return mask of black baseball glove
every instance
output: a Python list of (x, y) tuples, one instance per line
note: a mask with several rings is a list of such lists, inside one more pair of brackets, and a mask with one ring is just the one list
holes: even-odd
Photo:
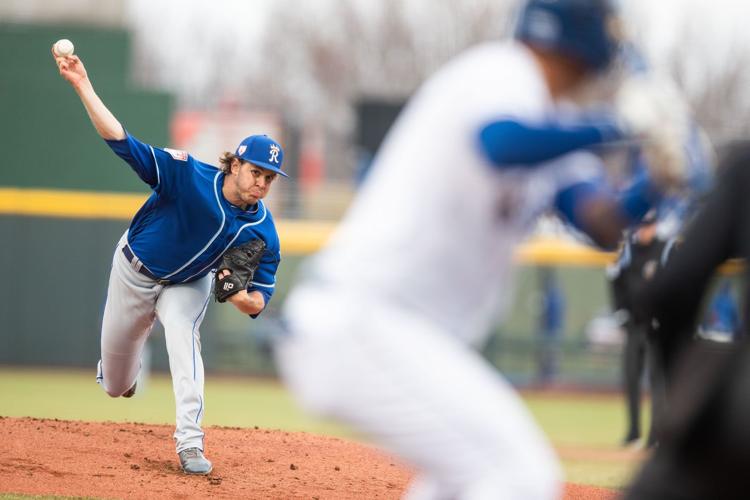
[[(265, 242), (260, 239), (255, 239), (238, 246), (230, 248), (222, 257), (216, 272), (216, 278), (214, 284), (214, 294), (217, 301), (223, 303), (232, 295), (246, 289), (252, 279), (266, 248)], [(219, 278), (220, 273), (225, 270), (232, 272), (223, 278)]]

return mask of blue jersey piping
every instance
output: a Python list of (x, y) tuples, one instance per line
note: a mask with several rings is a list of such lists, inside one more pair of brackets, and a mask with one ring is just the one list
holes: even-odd
[[(232, 239), (216, 258), (211, 262), (199, 271), (187, 278), (185, 281), (189, 280), (205, 271), (210, 268), (221, 258), (228, 248), (230, 248), (232, 244), (238, 238), (240, 234), (245, 228), (257, 225), (263, 222), (267, 216), (267, 210), (264, 204), (259, 199), (258, 203), (263, 209), (263, 215), (258, 221), (254, 222), (248, 223), (240, 227), (235, 235)], [(223, 209), (222, 210), (222, 214), (224, 214)], [(201, 253), (204, 251), (202, 249)], [(223, 222), (222, 225), (223, 228)]]
[[(226, 215), (220, 201), (217, 189), (217, 178), (221, 175), (221, 171), (218, 171), (214, 179), (214, 191), (216, 200), (222, 214), (222, 221), (218, 230), (208, 243), (202, 249), (180, 268), (164, 277), (166, 279), (171, 277), (184, 270), (206, 251), (221, 233), (225, 224), (226, 219)], [(197, 273), (187, 279), (189, 279), (200, 273)]]

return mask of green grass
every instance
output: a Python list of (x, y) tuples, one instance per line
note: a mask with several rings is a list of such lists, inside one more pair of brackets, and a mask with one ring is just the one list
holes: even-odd
[[(619, 444), (625, 432), (626, 422), (624, 403), (620, 396), (607, 394), (603, 395), (555, 394), (534, 393), (524, 395), (524, 399), (540, 426), (555, 446), (561, 448), (562, 462), (567, 481), (611, 488), (620, 488), (627, 484), (638, 466), (639, 461), (632, 456), (619, 457), (620, 453)], [(609, 455), (607, 459), (595, 460), (588, 458), (573, 458), (565, 456), (565, 449), (574, 447), (584, 448), (591, 453), (599, 452)], [(648, 405), (644, 405), (643, 413), (648, 413)], [(642, 428), (647, 429), (649, 424), (646, 420)]]
[[(525, 401), (541, 426), (557, 446), (578, 446), (610, 448), (622, 439), (626, 425), (625, 408), (621, 398), (615, 395), (565, 395), (535, 393), (523, 396)], [(647, 412), (647, 406), (642, 411)]]
[[(152, 377), (133, 399), (110, 398), (95, 384), (93, 372), (0, 368), (0, 415), (97, 421), (123, 421), (174, 424), (174, 402), (170, 377), (161, 374)], [(203, 425), (254, 427), (298, 431), (352, 438), (353, 434), (345, 428), (333, 423), (309, 417), (300, 410), (282, 386), (274, 381), (255, 379), (208, 376), (206, 384), (206, 414)], [(616, 450), (625, 428), (624, 406), (620, 397), (613, 395), (586, 395), (533, 393), (523, 396), (531, 411), (554, 445), (563, 448), (577, 446), (595, 451), (612, 452)], [(594, 460), (565, 457), (563, 452), (563, 466), (569, 482), (617, 488), (625, 484), (638, 463), (631, 459)], [(29, 497), (12, 497), (0, 495), (0, 499)]]
[(585, 484), (608, 488), (619, 489), (628, 484), (634, 473), (637, 467), (637, 463), (631, 462), (616, 462), (563, 459), (563, 465), (567, 481), (579, 484)]
[[(104, 421), (123, 421), (173, 424), (175, 419), (174, 399), (170, 376), (161, 374), (151, 377), (145, 389), (141, 387), (133, 399), (111, 398), (94, 382), (94, 372), (21, 370), (0, 369), (0, 414), (7, 416), (28, 416), (77, 420)], [(342, 427), (309, 417), (298, 409), (287, 392), (276, 382), (264, 380), (208, 376), (206, 384), (206, 400), (204, 425), (251, 427), (255, 426), (274, 429), (295, 430), (331, 435), (350, 436)]]

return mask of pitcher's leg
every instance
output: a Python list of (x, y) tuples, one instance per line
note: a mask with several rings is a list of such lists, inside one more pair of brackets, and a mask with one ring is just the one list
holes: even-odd
[(203, 451), (203, 433), (201, 426), (204, 410), (204, 370), (201, 354), (200, 333), (199, 329), (204, 316), (210, 295), (211, 275), (191, 283), (165, 287), (157, 303), (157, 314), (164, 327), (176, 406), (176, 430), (174, 435), (178, 453), (189, 448), (198, 448)]
[(101, 335), (101, 358), (98, 369), (97, 380), (111, 397), (117, 397), (129, 390), (136, 380), (140, 366), (141, 352), (151, 330), (155, 317), (155, 305), (158, 294), (162, 288), (133, 270), (123, 255), (118, 244), (114, 255), (108, 288), (108, 293), (103, 317)]

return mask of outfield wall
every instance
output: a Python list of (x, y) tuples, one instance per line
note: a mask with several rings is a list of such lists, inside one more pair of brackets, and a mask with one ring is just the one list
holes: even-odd
[[(0, 270), (6, 278), (0, 287), (0, 364), (93, 367), (99, 356), (99, 331), (113, 249), (143, 194), (80, 193), (0, 188)], [(519, 264), (515, 299), (507, 318), (495, 328), (483, 354), (516, 384), (535, 383), (541, 357), (552, 348), (557, 354), (559, 364), (558, 383), (586, 386), (616, 387), (620, 377), (620, 345), (593, 340), (589, 334), (592, 321), (609, 313), (609, 292), (602, 268), (613, 256), (563, 241), (531, 240), (515, 252)], [(231, 306), (211, 303), (201, 330), (206, 371), (270, 376), (274, 372), (269, 353), (269, 340), (274, 322), (300, 263), (323, 243), (335, 226), (330, 223), (280, 220), (278, 224), (282, 246), (282, 260), (277, 278), (277, 291), (267, 310), (256, 321), (239, 313)], [(540, 333), (539, 322), (542, 293), (542, 270), (554, 269), (565, 300), (563, 325), (558, 339), (551, 346)], [(153, 369), (168, 370), (163, 334), (158, 325), (149, 343)], [(107, 217), (97, 217), (95, 212), (103, 203), (107, 200)]]
[[(0, 364), (93, 367), (99, 356), (99, 330), (106, 293), (106, 284), (115, 243), (128, 224), (127, 218), (104, 219), (21, 215), (6, 212), (0, 216), (0, 233), (5, 244), (0, 247), (0, 267), (7, 278), (0, 287), (0, 312), (3, 319), (0, 331)], [(279, 221), (283, 253), (277, 281), (277, 291), (267, 311), (257, 320), (252, 320), (226, 305), (211, 303), (201, 331), (205, 363), (208, 371), (266, 375), (274, 372), (268, 353), (269, 320), (275, 318), (301, 261), (323, 242), (332, 228), (331, 224)], [(615, 353), (599, 352), (595, 360), (587, 355), (590, 350), (585, 334), (586, 325), (594, 314), (607, 307), (607, 292), (600, 263), (596, 259), (587, 265), (558, 262), (558, 275), (567, 301), (561, 348), (564, 352), (562, 376), (572, 383), (593, 381), (615, 384), (619, 370)], [(539, 346), (537, 323), (540, 295), (538, 265), (528, 261), (520, 269), (516, 301), (508, 320), (498, 327), (485, 354), (515, 381), (523, 384), (534, 380)], [(168, 370), (163, 334), (157, 325), (151, 342), (153, 367), (158, 370)], [(531, 244), (519, 249), (518, 260), (556, 253), (546, 245)], [(556, 254), (572, 256), (570, 248)]]
[(125, 31), (101, 30), (71, 26), (40, 26), (0, 24), (0, 66), (3, 70), (0, 86), (0, 133), (4, 143), (0, 186), (133, 192), (146, 192), (147, 188), (124, 163), (114, 156), (92, 127), (85, 111), (74, 91), (60, 76), (50, 53), (50, 47), (57, 39), (65, 37), (75, 41), (76, 53), (80, 54), (99, 95), (130, 132), (155, 144), (168, 145), (168, 129), (173, 103), (170, 95), (141, 89), (129, 82), (129, 38)]

